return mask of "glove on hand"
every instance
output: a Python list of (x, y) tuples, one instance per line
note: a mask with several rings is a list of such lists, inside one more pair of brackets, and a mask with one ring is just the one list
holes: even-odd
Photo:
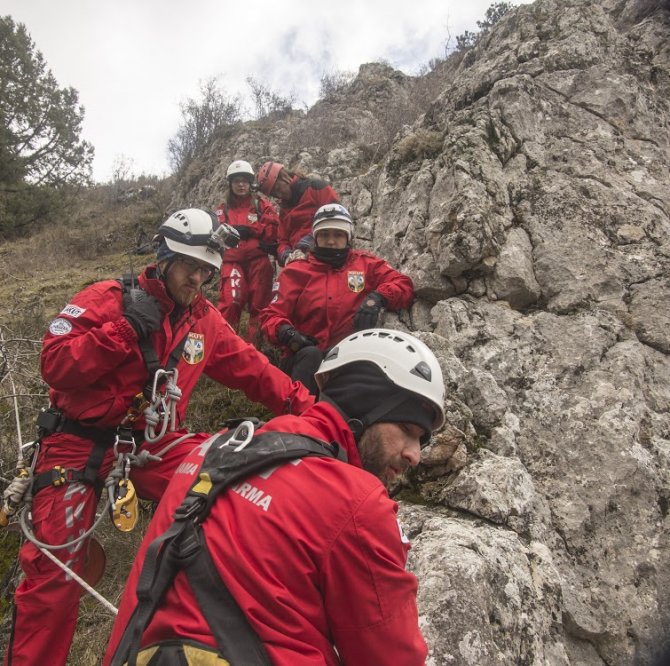
[(293, 251), (289, 253), (285, 261), (285, 265), (287, 265), (293, 261), (301, 261), (307, 259), (307, 255), (302, 250), (298, 249), (294, 249)]
[(249, 240), (252, 236), (251, 229), (247, 226), (243, 225), (231, 225), (233, 229), (237, 231), (241, 240)]
[(380, 312), (385, 304), (385, 298), (375, 291), (371, 291), (364, 299), (354, 317), (353, 322), (354, 330), (358, 331), (375, 327), (377, 323)]
[(278, 245), (277, 242), (265, 242), (261, 241), (259, 244), (260, 249), (270, 255), (277, 257), (277, 249)]
[(285, 345), (294, 353), (307, 346), (314, 346), (317, 344), (317, 340), (311, 336), (304, 335), (288, 324), (280, 326), (277, 337), (280, 343)]
[(124, 316), (136, 332), (139, 338), (147, 337), (151, 332), (159, 330), (162, 319), (162, 315), (158, 301), (152, 296), (139, 289), (134, 289), (123, 295)]

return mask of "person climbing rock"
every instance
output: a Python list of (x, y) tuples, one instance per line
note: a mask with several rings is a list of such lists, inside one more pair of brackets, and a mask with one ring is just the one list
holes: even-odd
[(416, 577), (404, 569), (409, 545), (396, 519), (397, 504), (390, 499), (385, 486), (405, 470), (418, 464), (421, 448), (444, 422), (444, 382), (438, 361), (428, 346), (409, 334), (396, 330), (372, 329), (349, 335), (330, 351), (317, 372), (321, 400), (298, 416), (279, 416), (255, 432), (242, 424), (234, 433), (218, 433), (191, 453), (176, 473), (149, 526), (125, 588), (104, 661), (105, 666), (120, 666), (125, 663), (182, 663), (305, 666), (315, 664), (361, 666), (392, 663), (413, 666), (424, 665), (428, 650), (418, 625)]
[(214, 210), (220, 222), (229, 224), (240, 234), (240, 241), (237, 247), (227, 249), (223, 256), (223, 263), (221, 269), (219, 310), (235, 330), (239, 329), (240, 318), (245, 307), (250, 311), (246, 339), (258, 346), (258, 314), (268, 304), (271, 297), (273, 269), (269, 255), (276, 253), (278, 216), (270, 201), (251, 190), (256, 178), (250, 164), (243, 160), (234, 160), (227, 169), (228, 194), (225, 200)]
[(285, 354), (279, 366), (294, 379), (298, 379), (315, 394), (317, 388), (313, 376), (327, 350), (353, 331), (376, 327), (383, 308), (394, 311), (410, 307), (414, 298), (413, 284), (410, 277), (394, 269), (384, 260), (370, 252), (353, 249), (354, 225), (350, 212), (341, 204), (327, 204), (316, 210), (311, 230), (316, 242), (307, 260), (294, 263), (284, 268), (277, 280), (277, 288), (270, 304), (261, 313), (261, 327), (270, 342), (281, 347)]
[(339, 202), (339, 196), (332, 187), (322, 180), (308, 178), (298, 171), (290, 171), (279, 162), (267, 161), (260, 167), (257, 178), (259, 188), (264, 194), (278, 199), (280, 206), (280, 218), (277, 237), (277, 258), (281, 267), (293, 261), (305, 259), (313, 245), (313, 239), (311, 235), (311, 227), (314, 214), (320, 206), (329, 203)]

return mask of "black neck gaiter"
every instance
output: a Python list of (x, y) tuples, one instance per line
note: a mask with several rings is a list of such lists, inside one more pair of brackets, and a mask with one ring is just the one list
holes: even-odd
[(311, 254), (318, 260), (335, 268), (341, 268), (345, 263), (351, 248), (348, 246), (342, 249), (329, 248), (314, 246), (311, 251)]

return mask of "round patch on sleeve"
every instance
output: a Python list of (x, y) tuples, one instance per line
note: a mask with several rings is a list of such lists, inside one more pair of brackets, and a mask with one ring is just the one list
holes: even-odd
[(52, 321), (49, 327), (49, 332), (53, 335), (59, 336), (61, 335), (65, 335), (71, 332), (72, 328), (72, 324), (68, 320), (61, 318), (57, 318)]

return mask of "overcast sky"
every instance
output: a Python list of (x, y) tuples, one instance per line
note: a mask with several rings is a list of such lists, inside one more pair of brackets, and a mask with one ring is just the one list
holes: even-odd
[[(214, 76), (228, 95), (249, 94), (248, 75), (284, 96), (294, 95), (296, 109), (311, 105), (317, 100), (322, 74), (358, 70), (358, 65), (383, 59), (407, 74), (414, 74), (433, 57), (442, 57), (450, 34), (452, 47), (458, 34), (475, 29), (493, 0), (335, 0), (327, 3), (316, 0), (186, 0), (114, 0), (108, 3), (91, 0), (0, 0), (0, 15), (9, 15), (17, 22), (24, 23), (60, 85), (75, 87), (86, 110), (82, 136), (95, 146), (94, 176), (97, 181), (108, 181), (120, 159), (131, 166), (134, 174), (168, 175), (167, 143), (180, 126), (180, 103), (188, 97), (197, 97), (201, 83)], [(514, 0), (512, 4), (523, 4), (531, 0)]]

